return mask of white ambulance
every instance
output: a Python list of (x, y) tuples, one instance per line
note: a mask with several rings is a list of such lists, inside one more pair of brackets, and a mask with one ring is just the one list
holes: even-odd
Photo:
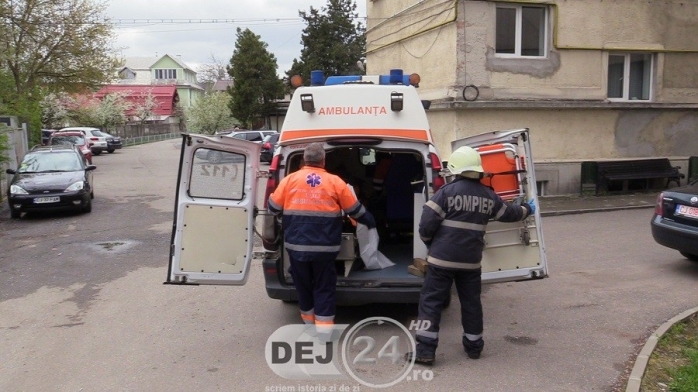
[[(337, 304), (388, 303), (417, 303), (423, 278), (407, 272), (415, 259), (426, 259), (427, 250), (418, 235), (418, 225), (423, 205), (448, 179), (443, 160), (434, 145), (425, 110), (429, 103), (420, 100), (415, 86), (420, 78), (394, 69), (390, 75), (325, 77), (314, 71), (310, 86), (297, 88), (290, 103), (277, 148), (267, 172), (260, 172), (259, 145), (223, 136), (184, 135), (182, 146), (167, 284), (244, 285), (250, 272), (255, 232), (261, 237), (264, 249), (263, 272), (269, 297), (289, 302), (296, 300), (280, 219), (266, 213), (267, 200), (281, 179), (301, 168), (304, 147), (311, 142), (323, 143), (326, 150), (326, 169), (346, 180), (378, 222), (379, 251), (393, 266), (369, 270), (361, 258), (356, 229), (348, 217), (344, 226), (342, 249), (337, 259)], [(520, 222), (512, 223), (493, 222), (488, 225), (483, 256), (483, 283), (539, 279), (548, 275), (540, 212)], [(452, 142), (452, 150), (466, 144), (481, 152), (485, 171), (495, 174), (483, 181), (507, 201), (537, 199), (528, 128), (482, 134)], [(200, 158), (213, 150), (227, 157), (215, 164)], [(266, 179), (266, 194), (258, 204), (257, 192), (259, 179)], [(386, 157), (390, 163), (388, 169), (378, 169)]]

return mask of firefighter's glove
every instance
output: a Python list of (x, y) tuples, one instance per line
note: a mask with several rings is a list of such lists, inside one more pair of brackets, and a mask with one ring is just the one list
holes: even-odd
[(359, 220), (362, 224), (366, 225), (368, 229), (372, 229), (376, 228), (376, 223), (374, 218), (372, 214), (368, 211), (366, 211), (361, 217)]
[(534, 199), (529, 199), (524, 205), (529, 211), (529, 216), (534, 214), (536, 210), (536, 207)]

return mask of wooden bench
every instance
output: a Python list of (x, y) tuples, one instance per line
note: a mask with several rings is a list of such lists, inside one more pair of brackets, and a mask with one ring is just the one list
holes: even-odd
[(676, 182), (680, 186), (680, 181), (685, 175), (679, 172), (680, 166), (672, 166), (669, 158), (656, 158), (654, 159), (622, 160), (620, 161), (597, 161), (597, 181), (596, 194), (598, 195), (600, 190), (608, 191), (609, 182), (616, 181), (623, 181), (623, 190), (627, 191), (629, 180), (645, 180), (644, 189), (648, 189), (650, 180), (667, 178), (666, 187), (672, 182)]

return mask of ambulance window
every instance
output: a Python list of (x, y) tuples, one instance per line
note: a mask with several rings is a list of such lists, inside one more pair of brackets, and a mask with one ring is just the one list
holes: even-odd
[(198, 198), (227, 199), (230, 200), (241, 200), (244, 196), (245, 155), (203, 148), (199, 148), (195, 154), (195, 158), (190, 175), (190, 182), (189, 193), (191, 197)]

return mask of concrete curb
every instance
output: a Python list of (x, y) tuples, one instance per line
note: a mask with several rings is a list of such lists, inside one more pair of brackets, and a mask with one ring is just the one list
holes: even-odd
[(626, 210), (648, 208), (654, 208), (654, 205), (629, 205), (627, 206), (622, 206), (606, 207), (583, 209), (577, 209), (565, 210), (551, 211), (547, 212), (541, 211), (541, 216), (556, 216), (578, 214), (598, 212), (605, 212), (622, 210)]
[(637, 357), (626, 386), (626, 392), (639, 392), (643, 376), (645, 372), (649, 359), (659, 340), (673, 325), (698, 312), (698, 307), (696, 307), (683, 312), (664, 323), (652, 334), (650, 336)]

